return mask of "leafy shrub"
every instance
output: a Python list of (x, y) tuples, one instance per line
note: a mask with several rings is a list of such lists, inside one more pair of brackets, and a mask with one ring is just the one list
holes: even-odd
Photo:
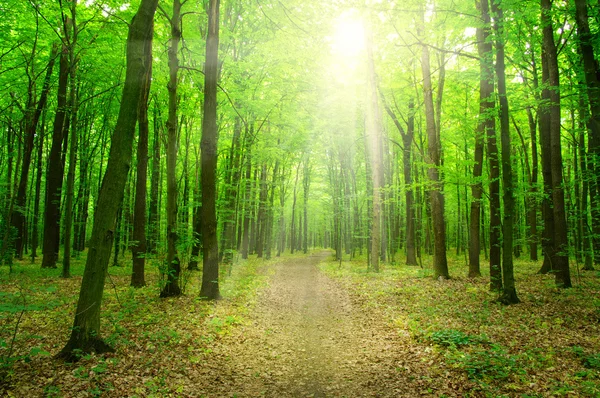
[(523, 374), (524, 370), (518, 365), (518, 357), (510, 354), (500, 345), (494, 344), (488, 349), (479, 349), (469, 353), (460, 356), (453, 361), (466, 371), (469, 379), (482, 379), (505, 380), (512, 374)]
[(588, 354), (584, 351), (582, 347), (578, 346), (574, 346), (572, 350), (582, 362), (582, 363), (585, 368), (592, 369), (600, 370), (600, 353)]
[(476, 344), (481, 343), (486, 341), (485, 339), (479, 336), (473, 336), (457, 330), (451, 329), (444, 329), (446, 330), (435, 331), (429, 336), (429, 340), (436, 344), (447, 347), (457, 347), (465, 345)]

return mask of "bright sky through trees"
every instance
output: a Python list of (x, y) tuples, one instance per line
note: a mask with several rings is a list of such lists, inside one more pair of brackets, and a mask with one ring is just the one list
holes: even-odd
[(350, 11), (339, 16), (335, 22), (334, 26), (335, 30), (333, 35), (331, 48), (333, 54), (341, 57), (350, 58), (356, 57), (364, 50), (365, 38), (365, 34), (363, 24), (360, 18), (355, 11)]

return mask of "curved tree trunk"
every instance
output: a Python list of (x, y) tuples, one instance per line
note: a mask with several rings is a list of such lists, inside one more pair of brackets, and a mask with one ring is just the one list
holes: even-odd
[(159, 0), (143, 0), (129, 27), (127, 42), (127, 64), (126, 75), (118, 118), (113, 135), (108, 163), (99, 194), (90, 244), (74, 321), (69, 340), (58, 356), (70, 361), (77, 360), (82, 353), (111, 351), (113, 350), (100, 339), (100, 307), (111, 250), (116, 217), (119, 205), (122, 200), (132, 156), (132, 149), (137, 118), (138, 104), (141, 98), (144, 84), (143, 79), (151, 63), (150, 50), (153, 34), (153, 17)]

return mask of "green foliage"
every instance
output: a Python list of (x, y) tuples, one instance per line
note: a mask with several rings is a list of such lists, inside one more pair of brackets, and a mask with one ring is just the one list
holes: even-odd
[(457, 330), (451, 329), (442, 330), (433, 332), (429, 335), (429, 340), (439, 345), (447, 347), (453, 347), (455, 348), (460, 346), (467, 345), (477, 344), (487, 341), (484, 337), (468, 335), (463, 332)]
[(494, 380), (496, 381), (505, 380), (514, 375), (524, 374), (526, 372), (519, 366), (519, 357), (514, 355), (509, 354), (507, 350), (498, 344), (492, 344), (490, 348), (482, 349), (476, 349), (471, 352), (463, 354), (449, 361), (465, 370), (470, 379), (480, 379), (484, 381)]
[(600, 353), (593, 353), (589, 354), (585, 352), (583, 348), (579, 346), (575, 346), (571, 349), (581, 361), (584, 367), (588, 369), (600, 370)]

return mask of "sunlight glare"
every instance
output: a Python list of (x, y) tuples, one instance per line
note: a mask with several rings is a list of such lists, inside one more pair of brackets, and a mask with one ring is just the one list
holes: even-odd
[(346, 13), (348, 14), (343, 14), (335, 21), (335, 30), (332, 42), (332, 52), (333, 54), (349, 58), (356, 57), (364, 50), (365, 44), (365, 35), (363, 23), (355, 14)]

